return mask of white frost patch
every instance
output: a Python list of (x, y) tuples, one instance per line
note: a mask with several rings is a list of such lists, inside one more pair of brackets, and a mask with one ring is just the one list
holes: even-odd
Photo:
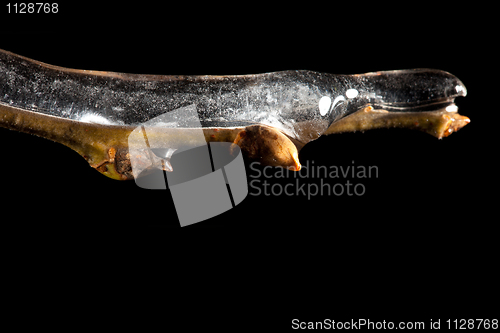
[(455, 88), (457, 92), (458, 93), (463, 92), (465, 96), (467, 92), (464, 86), (460, 85), (457, 85)]
[(278, 129), (292, 136), (293, 137), (297, 137), (294, 127), (294, 120), (286, 121), (281, 117), (279, 115), (271, 114), (267, 112), (248, 111), (242, 113), (236, 114), (234, 120), (240, 120), (245, 121), (249, 119), (254, 122), (270, 126)]
[(110, 125), (115, 124), (102, 116), (95, 114), (91, 113), (89, 114), (85, 114), (80, 117), (79, 120), (80, 121), (88, 123), (94, 123), (106, 125)]
[(458, 109), (457, 105), (453, 104), (448, 106), (447, 106), (445, 110), (448, 112), (457, 112), (458, 110)]
[(161, 121), (155, 122), (153, 118), (153, 122), (152, 120), (149, 125), (152, 127), (160, 127), (171, 128), (175, 128), (179, 127), (179, 123), (177, 122), (165, 122)]

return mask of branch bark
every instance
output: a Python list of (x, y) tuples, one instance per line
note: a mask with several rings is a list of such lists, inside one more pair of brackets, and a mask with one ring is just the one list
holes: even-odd
[(384, 110), (376, 110), (369, 106), (340, 120), (332, 124), (325, 133), (325, 135), (335, 134), (349, 132), (363, 131), (381, 128), (402, 128), (419, 130), (434, 136), (439, 139), (446, 137), (462, 128), (470, 122), (469, 118), (461, 115), (456, 112), (450, 112), (445, 109), (441, 109), (436, 111), (418, 112), (391, 112)]

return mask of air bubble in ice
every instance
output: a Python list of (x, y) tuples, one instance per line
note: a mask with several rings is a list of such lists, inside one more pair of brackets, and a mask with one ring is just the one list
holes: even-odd
[(327, 114), (330, 109), (331, 103), (331, 98), (328, 96), (324, 96), (320, 99), (319, 104), (319, 110), (321, 115), (324, 116)]
[(345, 94), (346, 94), (346, 97), (351, 98), (356, 98), (354, 97), (358, 96), (358, 90), (354, 89), (348, 89)]

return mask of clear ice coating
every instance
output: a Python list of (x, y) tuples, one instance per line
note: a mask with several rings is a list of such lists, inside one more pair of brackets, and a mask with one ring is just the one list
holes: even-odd
[[(251, 75), (205, 76), (167, 76), (130, 74), (67, 69), (45, 64), (4, 51), (0, 49), (0, 103), (26, 110), (83, 122), (99, 123), (105, 125), (137, 126), (161, 115), (194, 104), (198, 113), (198, 117), (203, 127), (232, 127), (253, 124), (264, 124), (278, 128), (291, 137), (306, 143), (319, 137), (335, 121), (368, 105), (393, 112), (422, 111), (452, 106), (455, 97), (466, 95), (466, 88), (460, 80), (451, 74), (440, 70), (426, 69), (397, 70), (354, 75), (339, 75), (300, 70)], [(158, 122), (157, 126), (176, 127), (189, 127), (198, 122), (186, 116), (176, 119), (168, 124)]]

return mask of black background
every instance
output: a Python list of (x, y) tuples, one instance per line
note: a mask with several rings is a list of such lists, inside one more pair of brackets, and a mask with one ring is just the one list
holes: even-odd
[[(384, 283), (409, 284), (405, 290), (417, 291), (421, 286), (410, 278), (436, 285), (458, 298), (457, 280), (437, 272), (452, 272), (454, 277), (464, 270), (478, 272), (483, 282), (493, 280), (491, 255), (498, 250), (494, 228), (497, 218), (493, 212), (497, 199), (496, 144), (488, 136), (496, 131), (493, 120), (495, 95), (488, 93), (489, 51), (483, 48), (484, 38), (490, 31), (482, 18), (483, 12), (444, 4), (442, 10), (423, 3), (392, 8), (377, 3), (373, 8), (354, 2), (341, 5), (301, 4), (275, 8), (256, 3), (229, 8), (223, 5), (172, 7), (141, 5), (104, 8), (99, 4), (85, 1), (85, 5), (59, 6), (59, 14), (6, 14), (6, 8), (0, 8), (3, 23), (0, 33), (0, 48), (47, 63), (71, 68), (149, 74), (193, 74), (214, 75), (259, 73), (291, 69), (303, 69), (333, 73), (352, 73), (411, 68), (435, 68), (450, 72), (462, 80), (468, 90), (468, 97), (456, 99), (460, 114), (470, 117), (471, 123), (458, 132), (441, 140), (417, 131), (389, 129), (329, 136), (310, 143), (300, 154), (301, 163), (314, 161), (314, 165), (377, 165), (379, 172), (378, 179), (361, 180), (367, 189), (364, 196), (315, 196), (309, 200), (303, 196), (249, 196), (236, 208), (209, 220), (180, 229), (169, 191), (142, 190), (132, 182), (120, 182), (108, 179), (89, 167), (86, 161), (68, 148), (44, 139), (0, 128), (3, 207), (15, 210), (8, 223), (19, 228), (41, 228), (44, 233), (96, 235), (107, 229), (119, 232), (152, 230), (166, 238), (179, 230), (205, 236), (205, 250), (224, 237), (249, 239), (244, 245), (251, 251), (259, 251), (267, 240), (276, 245), (267, 254), (272, 262), (292, 267), (292, 271), (311, 272), (318, 276), (318, 283), (306, 281), (306, 289), (316, 291), (321, 282), (346, 272), (337, 265), (344, 259), (362, 268), (357, 289), (379, 290), (380, 285), (374, 281), (378, 266), (393, 276)], [(489, 285), (475, 281), (472, 285), (478, 290)], [(329, 291), (341, 289), (341, 285), (329, 285)], [(307, 301), (294, 312), (300, 316)], [(268, 181), (285, 183), (292, 180), (277, 179)]]

